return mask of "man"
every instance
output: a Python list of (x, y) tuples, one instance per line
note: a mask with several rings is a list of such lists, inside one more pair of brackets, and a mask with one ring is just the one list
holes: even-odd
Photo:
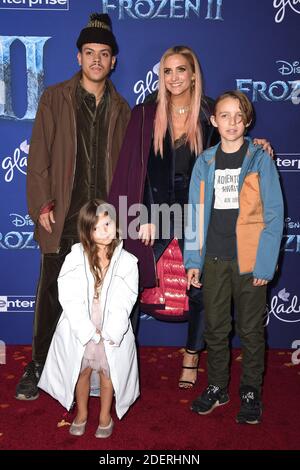
[(34, 124), (28, 161), (27, 184), (27, 195), (29, 214), (36, 225), (35, 237), (39, 244), (42, 252), (40, 277), (37, 290), (34, 326), (32, 361), (28, 364), (22, 377), (16, 388), (16, 399), (33, 400), (39, 397), (37, 384), (43, 368), (54, 331), (61, 312), (61, 307), (58, 300), (57, 279), (62, 265), (73, 244), (78, 242), (77, 229), (77, 216), (82, 205), (92, 198), (106, 199), (130, 114), (130, 109), (127, 103), (116, 91), (108, 77), (115, 65), (118, 48), (115, 37), (112, 32), (110, 17), (105, 14), (92, 14), (87, 27), (82, 30), (77, 41), (78, 53), (77, 57), (81, 70), (69, 80), (50, 87), (42, 95)]

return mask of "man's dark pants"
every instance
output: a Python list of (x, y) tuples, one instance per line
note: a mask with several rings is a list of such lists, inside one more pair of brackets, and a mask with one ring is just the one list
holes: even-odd
[(47, 355), (50, 345), (57, 323), (62, 312), (62, 309), (58, 299), (58, 288), (57, 281), (61, 268), (68, 253), (70, 253), (72, 245), (78, 241), (73, 239), (62, 239), (58, 253), (42, 254), (41, 258), (40, 275), (37, 289), (35, 310), (34, 325), (33, 345), (32, 359), (36, 362), (43, 364), (45, 363)]

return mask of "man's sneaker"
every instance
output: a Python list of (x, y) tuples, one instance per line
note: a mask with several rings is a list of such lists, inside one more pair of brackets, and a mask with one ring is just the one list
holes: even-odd
[(43, 369), (43, 365), (33, 361), (31, 361), (25, 368), (24, 372), (16, 388), (16, 393), (15, 398), (22, 400), (34, 400), (38, 398), (39, 394), (37, 385), (39, 381)]
[(221, 388), (218, 386), (210, 384), (204, 391), (197, 399), (193, 401), (190, 409), (195, 412), (202, 415), (208, 414), (213, 411), (213, 409), (217, 407), (225, 404), (229, 402), (229, 396), (226, 388)]
[(249, 386), (245, 386), (240, 389), (241, 406), (236, 418), (236, 422), (242, 424), (259, 424), (261, 420), (262, 412), (262, 405), (259, 399), (259, 395), (258, 391), (253, 387)]

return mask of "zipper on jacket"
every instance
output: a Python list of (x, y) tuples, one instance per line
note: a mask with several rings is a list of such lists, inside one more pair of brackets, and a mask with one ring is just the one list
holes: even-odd
[(69, 91), (69, 94), (71, 105), (74, 128), (75, 146), (74, 171), (73, 169), (73, 172), (72, 184), (71, 186), (68, 204), (68, 207), (65, 214), (65, 218), (67, 216), (70, 206), (71, 202), (72, 192), (74, 184), (76, 168), (77, 147), (77, 128), (74, 110), (72, 100), (71, 94)]
[[(70, 190), (68, 203), (67, 208), (65, 212), (65, 216), (64, 220), (65, 222), (70, 206), (71, 202), (72, 192), (74, 184), (76, 167), (77, 144), (77, 129), (76, 122), (73, 105), (72, 100), (71, 93), (69, 92), (70, 101), (71, 105), (73, 121), (74, 125), (74, 126), (75, 149), (74, 168), (73, 175), (72, 184)], [(59, 244), (60, 244), (64, 226), (63, 228), (62, 226), (62, 230), (59, 237)], [(59, 245), (55, 253), (59, 254), (60, 252), (61, 247)]]
[[(144, 105), (142, 108), (142, 131), (141, 148), (141, 152), (142, 174), (143, 176), (144, 168), (144, 128), (145, 114)], [(142, 193), (142, 177), (141, 179), (140, 186), (139, 198), (139, 202), (141, 205)]]
[[(106, 168), (106, 190), (108, 196), (109, 192), (112, 177), (113, 179), (112, 163), (110, 160), (110, 145), (112, 130), (111, 132), (112, 126), (112, 114), (109, 119), (108, 127), (108, 131), (107, 135), (108, 135), (106, 147), (106, 159), (107, 163)], [(112, 113), (113, 115), (113, 110)]]
[[(142, 107), (142, 131), (141, 148), (142, 176), (144, 172), (144, 134), (145, 114), (145, 109), (143, 105)], [(154, 265), (155, 272), (156, 286), (159, 286), (159, 279), (157, 273), (157, 269), (156, 262), (153, 249), (150, 247), (152, 253)], [(139, 200), (140, 205), (142, 202), (142, 184), (143, 178), (141, 178)]]

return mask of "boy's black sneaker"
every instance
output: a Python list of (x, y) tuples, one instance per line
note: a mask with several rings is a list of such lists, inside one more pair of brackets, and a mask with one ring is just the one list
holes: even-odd
[(34, 400), (38, 398), (39, 394), (37, 385), (41, 376), (43, 368), (43, 364), (40, 364), (32, 360), (25, 368), (24, 372), (16, 388), (15, 398), (21, 400)]
[(193, 401), (190, 409), (195, 412), (202, 415), (208, 414), (213, 411), (213, 409), (217, 407), (225, 404), (229, 402), (229, 396), (226, 388), (221, 388), (218, 386), (210, 384), (199, 397), (198, 397)]
[(259, 396), (258, 390), (253, 387), (249, 386), (243, 386), (240, 390), (241, 405), (240, 410), (236, 418), (236, 422), (242, 424), (258, 424), (261, 422), (262, 410), (262, 405)]

